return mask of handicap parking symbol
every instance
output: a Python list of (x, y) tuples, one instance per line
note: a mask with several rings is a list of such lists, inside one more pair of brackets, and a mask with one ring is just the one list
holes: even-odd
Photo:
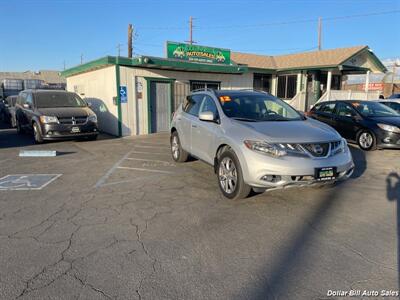
[(0, 178), (0, 191), (3, 190), (40, 190), (61, 176), (63, 174), (17, 174), (13, 175), (8, 175)]
[(127, 90), (126, 86), (120, 86), (120, 92), (119, 90), (120, 98), (120, 102), (123, 103), (127, 103)]

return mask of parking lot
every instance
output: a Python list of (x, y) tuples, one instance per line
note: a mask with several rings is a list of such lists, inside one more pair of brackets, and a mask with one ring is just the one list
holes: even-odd
[[(393, 150), (363, 152), (352, 146), (356, 169), (351, 179), (334, 187), (314, 188), (297, 188), (267, 192), (244, 200), (232, 201), (221, 197), (212, 168), (197, 160), (177, 165), (170, 157), (168, 134), (161, 134), (119, 139), (103, 136), (97, 141), (71, 141), (33, 145), (30, 136), (17, 136), (15, 129), (0, 129), (0, 235), (0, 299), (312, 299), (335, 299), (340, 297), (328, 296), (328, 290), (398, 291), (398, 255), (400, 209), (396, 203), (400, 198), (400, 152)], [(57, 157), (17, 157), (20, 150), (57, 150)], [(34, 187), (29, 175), (48, 175)]]

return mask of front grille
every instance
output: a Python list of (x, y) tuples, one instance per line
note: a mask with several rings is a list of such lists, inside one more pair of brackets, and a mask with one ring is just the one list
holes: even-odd
[(58, 118), (60, 124), (69, 125), (78, 125), (86, 123), (87, 119), (87, 117), (62, 117)]
[(317, 157), (323, 157), (327, 156), (329, 151), (330, 145), (330, 143), (319, 143), (315, 144), (302, 144), (302, 145), (312, 156)]

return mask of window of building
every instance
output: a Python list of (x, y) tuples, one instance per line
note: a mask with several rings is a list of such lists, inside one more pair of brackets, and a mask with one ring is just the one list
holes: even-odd
[(213, 89), (217, 90), (220, 89), (220, 82), (204, 81), (190, 81), (190, 91), (202, 89)]
[(296, 94), (297, 80), (297, 75), (279, 75), (278, 78), (278, 87), (277, 96), (280, 98), (285, 99), (289, 99), (293, 98)]
[(267, 74), (259, 74), (255, 73), (253, 79), (253, 88), (257, 90), (265, 91), (266, 92), (270, 92), (270, 89), (272, 76)]

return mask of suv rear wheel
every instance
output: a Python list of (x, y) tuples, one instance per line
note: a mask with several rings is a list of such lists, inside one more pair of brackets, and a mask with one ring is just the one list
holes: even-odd
[(23, 134), (23, 130), (21, 126), (19, 121), (17, 120), (19, 119), (16, 119), (16, 123), (17, 133), (19, 134)]
[(177, 131), (173, 131), (175, 132), (172, 132), (170, 140), (171, 148), (171, 152), (173, 160), (177, 162), (185, 162), (188, 160), (189, 154), (189, 153), (184, 150), (181, 145), (179, 137)]
[(217, 170), (217, 174), (218, 182), (220, 189), (224, 196), (230, 199), (240, 199), (248, 197), (251, 191), (251, 187), (244, 182), (243, 176), (241, 168), (239, 161), (237, 157), (233, 151), (229, 149), (223, 152), (218, 160)]

